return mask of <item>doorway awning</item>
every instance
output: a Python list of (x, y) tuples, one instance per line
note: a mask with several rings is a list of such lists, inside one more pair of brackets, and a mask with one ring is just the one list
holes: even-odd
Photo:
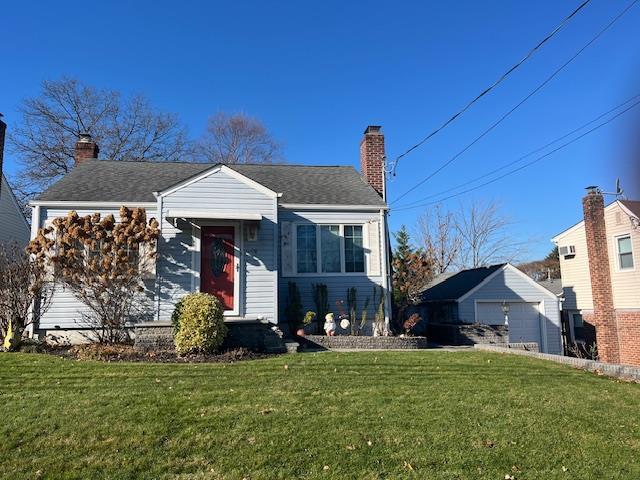
[(212, 210), (195, 210), (191, 211), (187, 210), (177, 210), (169, 209), (166, 214), (166, 219), (175, 226), (178, 227), (179, 222), (195, 223), (199, 220), (238, 220), (256, 222), (262, 220), (262, 215), (257, 213), (235, 212)]

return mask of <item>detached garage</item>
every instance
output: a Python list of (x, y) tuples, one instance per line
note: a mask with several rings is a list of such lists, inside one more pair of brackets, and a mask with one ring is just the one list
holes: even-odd
[(562, 353), (559, 299), (554, 293), (543, 287), (509, 263), (474, 269), (464, 270), (452, 275), (445, 275), (438, 278), (423, 292), (421, 307), (422, 315), (427, 321), (430, 340), (438, 343), (453, 345), (480, 343), (535, 343), (542, 352), (557, 354)]

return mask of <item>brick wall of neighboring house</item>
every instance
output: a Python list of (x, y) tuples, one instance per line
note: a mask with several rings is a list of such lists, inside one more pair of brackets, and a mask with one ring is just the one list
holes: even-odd
[(600, 360), (608, 363), (640, 365), (640, 310), (628, 309), (615, 309), (611, 276), (611, 267), (608, 248), (603, 195), (593, 187), (583, 199), (583, 204), (585, 227), (593, 304), (593, 312), (583, 314), (584, 321), (594, 324), (596, 328), (597, 349)]
[(620, 363), (635, 365), (640, 365), (640, 310), (617, 310), (616, 315), (620, 348)]
[(605, 219), (604, 212), (604, 199), (602, 195), (597, 189), (593, 188), (583, 199), (583, 207), (589, 266), (591, 279), (591, 284), (598, 351), (601, 359), (609, 363), (620, 363), (617, 324), (613, 301)]

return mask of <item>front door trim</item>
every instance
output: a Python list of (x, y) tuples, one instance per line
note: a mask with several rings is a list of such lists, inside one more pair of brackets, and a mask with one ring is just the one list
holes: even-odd
[(240, 316), (240, 306), (242, 303), (240, 296), (242, 291), (241, 286), (243, 279), (241, 264), (242, 241), (241, 228), (241, 222), (233, 221), (201, 221), (196, 224), (192, 223), (192, 273), (192, 291), (199, 292), (201, 288), (201, 268), (202, 264), (201, 255), (201, 233), (203, 227), (222, 226), (230, 226), (234, 227), (234, 267), (235, 271), (234, 280), (234, 305), (233, 310), (224, 310), (224, 316)]

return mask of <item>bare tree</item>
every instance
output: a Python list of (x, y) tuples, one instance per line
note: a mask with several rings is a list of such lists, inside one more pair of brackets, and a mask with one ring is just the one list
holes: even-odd
[(123, 206), (120, 210), (120, 221), (116, 222), (113, 214), (103, 217), (98, 213), (80, 218), (74, 210), (65, 217), (55, 219), (52, 227), (40, 229), (36, 238), (29, 245), (28, 250), (42, 265), (49, 266), (54, 278), (70, 291), (89, 309), (84, 315), (84, 322), (99, 342), (104, 343), (120, 342), (127, 339), (126, 324), (135, 320), (144, 310), (143, 279), (144, 271), (155, 256), (155, 243), (159, 235), (158, 222), (154, 219), (147, 221), (144, 209), (138, 208), (131, 210)]
[(445, 272), (455, 265), (461, 255), (462, 238), (457, 227), (456, 220), (454, 214), (447, 211), (443, 211), (440, 206), (436, 206), (433, 210), (428, 210), (419, 217), (418, 222), (418, 236), (422, 247), (431, 260), (435, 276)]
[(220, 112), (209, 118), (206, 131), (202, 138), (197, 142), (196, 151), (201, 160), (212, 163), (238, 164), (243, 163), (270, 163), (282, 161), (281, 145), (275, 141), (264, 125), (258, 119), (242, 114), (228, 114)]
[(475, 268), (503, 262), (514, 262), (522, 255), (526, 242), (516, 242), (509, 233), (510, 221), (500, 213), (498, 205), (494, 202), (474, 202), (468, 206), (462, 205), (456, 220), (456, 226), (461, 242), (461, 254), (458, 261), (460, 268)]
[(158, 112), (151, 107), (147, 99), (140, 95), (125, 98), (116, 91), (96, 88), (71, 78), (65, 77), (59, 80), (43, 82), (41, 92), (37, 97), (25, 99), (20, 107), (21, 121), (8, 132), (10, 146), (17, 155), (22, 168), (17, 177), (16, 188), (21, 197), (28, 199), (68, 172), (74, 166), (74, 146), (81, 133), (90, 133), (99, 145), (101, 157), (116, 160), (180, 160), (187, 149), (186, 131), (173, 114)]
[(31, 325), (37, 317), (46, 311), (50, 303), (53, 286), (48, 280), (45, 268), (16, 245), (10, 246), (0, 245), (0, 335), (4, 341), (8, 335), (11, 347), (16, 347), (25, 329)]

